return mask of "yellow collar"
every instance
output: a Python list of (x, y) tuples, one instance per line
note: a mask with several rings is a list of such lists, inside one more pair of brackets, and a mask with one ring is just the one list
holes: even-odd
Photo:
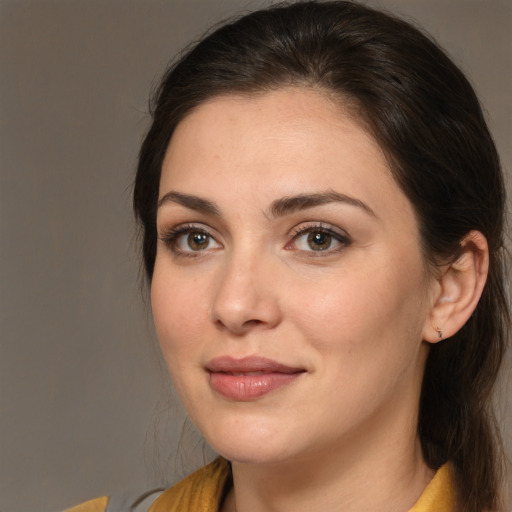
[(454, 512), (456, 509), (456, 503), (453, 480), (452, 469), (449, 464), (445, 464), (439, 469), (414, 506), (408, 512)]
[(229, 463), (223, 458), (219, 457), (210, 464), (200, 469), (163, 493), (153, 504), (150, 508), (148, 512), (181, 512), (185, 511), (204, 512), (215, 512), (219, 510), (223, 500), (225, 493), (231, 486), (231, 471)]

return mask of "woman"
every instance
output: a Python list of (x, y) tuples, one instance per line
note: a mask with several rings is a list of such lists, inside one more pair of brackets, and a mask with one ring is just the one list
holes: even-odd
[[(142, 225), (145, 270), (150, 283), (153, 314), (162, 351), (177, 390), (192, 420), (221, 458), (151, 501), (151, 512), (182, 510), (228, 511), (301, 510), (470, 512), (500, 510), (500, 456), (489, 400), (505, 349), (508, 310), (504, 289), (503, 230), (505, 195), (499, 160), (475, 94), (465, 77), (432, 41), (407, 23), (355, 3), (343, 2), (302, 2), (255, 12), (218, 29), (186, 53), (166, 74), (156, 95), (151, 128), (142, 146), (134, 193), (135, 212)], [(92, 510), (103, 510), (107, 499), (88, 504)]]

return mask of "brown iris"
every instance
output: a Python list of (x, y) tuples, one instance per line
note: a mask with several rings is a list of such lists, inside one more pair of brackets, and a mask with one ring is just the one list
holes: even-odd
[(192, 232), (188, 234), (187, 241), (188, 246), (194, 251), (199, 251), (207, 248), (209, 244), (209, 235), (199, 232)]
[(308, 233), (307, 242), (310, 248), (315, 251), (322, 251), (330, 248), (332, 240), (331, 235), (323, 232), (316, 231)]

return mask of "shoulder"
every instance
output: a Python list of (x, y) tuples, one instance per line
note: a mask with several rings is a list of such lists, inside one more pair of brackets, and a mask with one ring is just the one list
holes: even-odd
[(64, 512), (147, 512), (174, 512), (188, 510), (197, 512), (205, 511), (212, 512), (220, 507), (225, 493), (231, 484), (231, 471), (230, 464), (224, 459), (219, 457), (211, 463), (192, 474), (174, 486), (163, 492), (151, 492), (141, 495), (105, 496), (94, 499), (68, 509)]
[(100, 497), (86, 502), (66, 510), (65, 512), (147, 512), (154, 501), (162, 494), (163, 490), (154, 490), (142, 494), (135, 492), (131, 492), (119, 494), (110, 497), (106, 496)]

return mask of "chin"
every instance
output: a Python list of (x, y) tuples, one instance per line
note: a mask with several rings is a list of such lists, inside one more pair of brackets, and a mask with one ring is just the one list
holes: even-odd
[(204, 436), (207, 441), (214, 450), (226, 459), (235, 462), (247, 464), (276, 464), (287, 460), (292, 456), (293, 446), (283, 429), (272, 428), (267, 424), (258, 425), (239, 422), (231, 427), (227, 425), (216, 427), (211, 427), (203, 430)]
[(262, 445), (257, 443), (232, 443), (214, 447), (215, 451), (228, 460), (235, 463), (257, 465), (269, 465), (278, 464), (287, 461), (290, 457), (290, 453), (284, 450), (276, 450), (271, 447)]

